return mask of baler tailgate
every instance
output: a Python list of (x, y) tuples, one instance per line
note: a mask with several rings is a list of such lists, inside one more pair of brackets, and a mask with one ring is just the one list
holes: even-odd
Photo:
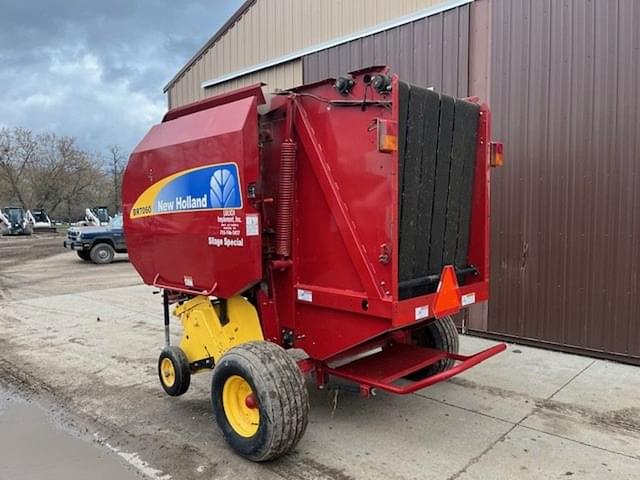
[[(499, 344), (472, 355), (463, 355), (407, 344), (398, 343), (385, 348), (379, 352), (339, 367), (326, 369), (327, 374), (355, 382), (366, 388), (377, 388), (398, 394), (408, 394), (450, 378), (505, 350), (506, 344)], [(405, 380), (405, 377), (439, 361), (445, 359), (453, 359), (458, 363), (448, 370), (414, 381)], [(399, 380), (403, 380), (403, 384), (398, 384)]]

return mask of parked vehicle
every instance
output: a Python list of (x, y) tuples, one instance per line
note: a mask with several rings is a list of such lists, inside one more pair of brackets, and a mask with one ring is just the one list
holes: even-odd
[(107, 226), (71, 227), (67, 233), (67, 239), (63, 242), (63, 246), (68, 249), (75, 251), (82, 260), (90, 261), (96, 264), (108, 264), (112, 262), (115, 257), (116, 253), (127, 253), (127, 248), (124, 233), (122, 216), (115, 216)]
[(79, 222), (78, 226), (105, 226), (109, 225), (113, 217), (110, 216), (108, 207), (104, 206), (97, 206), (99, 207), (86, 208), (85, 213), (85, 217), (83, 221)]
[(25, 214), (25, 210), (20, 207), (6, 207), (0, 215), (0, 220), (5, 226), (7, 235), (30, 235), (33, 233), (33, 229)]
[(44, 209), (34, 209), (32, 210), (27, 210), (26, 215), (27, 219), (31, 225), (34, 233), (54, 233), (57, 231), (55, 226), (48, 216)]
[(11, 223), (8, 218), (4, 215), (4, 213), (1, 208), (0, 211), (0, 234), (1, 232), (3, 236), (8, 234), (11, 227)]

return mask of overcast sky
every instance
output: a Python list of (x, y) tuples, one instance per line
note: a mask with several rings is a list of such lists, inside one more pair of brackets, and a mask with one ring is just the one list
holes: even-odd
[(189, 0), (184, 2), (169, 0), (0, 0), (0, 126), (9, 127), (19, 126), (76, 137), (80, 146), (90, 150), (104, 150), (108, 145), (118, 144), (128, 152), (134, 147), (151, 125), (158, 122), (166, 109), (166, 98), (161, 89), (179, 69), (232, 14), (243, 0)]

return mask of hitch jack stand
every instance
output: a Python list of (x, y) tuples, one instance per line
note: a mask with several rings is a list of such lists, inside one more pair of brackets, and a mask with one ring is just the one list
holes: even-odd
[(165, 346), (170, 347), (170, 324), (169, 305), (169, 301), (168, 294), (166, 288), (163, 291), (163, 304), (164, 322), (165, 342)]

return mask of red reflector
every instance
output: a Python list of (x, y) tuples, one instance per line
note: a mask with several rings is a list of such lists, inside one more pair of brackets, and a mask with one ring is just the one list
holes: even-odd
[(436, 298), (433, 309), (433, 312), (436, 318), (440, 318), (449, 315), (457, 313), (460, 309), (461, 303), (457, 280), (454, 269), (451, 265), (447, 265), (443, 269), (436, 294)]

